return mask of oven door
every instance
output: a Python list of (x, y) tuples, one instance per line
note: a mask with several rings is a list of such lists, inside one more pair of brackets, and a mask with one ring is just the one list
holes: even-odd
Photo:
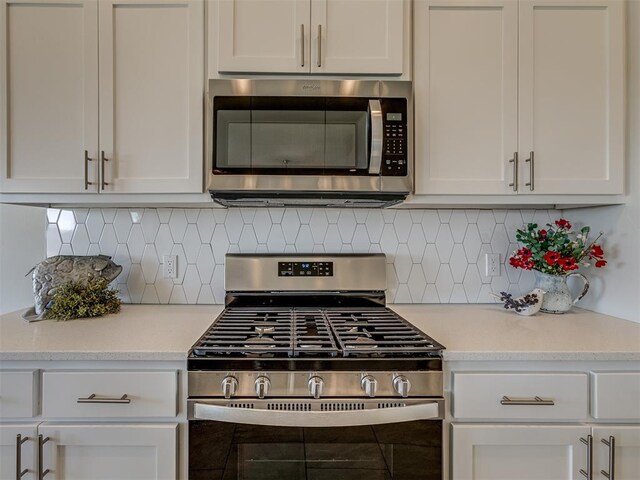
[(356, 400), (329, 399), (325, 400), (189, 400), (189, 479), (194, 480), (271, 480), (442, 480), (442, 431), (443, 399), (396, 399)]

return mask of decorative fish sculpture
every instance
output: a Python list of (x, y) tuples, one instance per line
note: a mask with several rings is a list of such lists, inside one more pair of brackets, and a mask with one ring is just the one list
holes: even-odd
[(48, 258), (36, 265), (27, 275), (33, 272), (33, 289), (35, 300), (35, 306), (27, 311), (23, 316), (26, 320), (36, 320), (41, 319), (50, 302), (58, 287), (68, 282), (87, 282), (90, 278), (99, 277), (105, 278), (109, 282), (115, 279), (122, 271), (122, 267), (114, 263), (109, 256), (104, 255), (86, 256), (60, 255)]

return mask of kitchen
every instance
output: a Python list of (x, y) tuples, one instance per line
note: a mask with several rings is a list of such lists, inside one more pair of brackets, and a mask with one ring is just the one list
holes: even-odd
[[(610, 0), (298, 0), (54, 1), (4, 0), (0, 2), (1, 71), (0, 282), (0, 478), (362, 478), (637, 478), (640, 443), (640, 255), (637, 248), (640, 216), (640, 54), (640, 2)], [(338, 352), (328, 371), (303, 366), (308, 343), (293, 343), (291, 386), (303, 375), (302, 389), (278, 394), (278, 369), (252, 371), (218, 362), (225, 374), (201, 394), (195, 390), (193, 347), (222, 312), (226, 300), (254, 302), (259, 293), (291, 291), (290, 302), (311, 265), (314, 286), (329, 294), (319, 273), (331, 263), (337, 282), (340, 262), (361, 262), (363, 253), (375, 270), (330, 300), (361, 309), (365, 300), (390, 309), (428, 337), (437, 351), (417, 351), (414, 370), (400, 371), (391, 351), (386, 368), (364, 366), (382, 354), (363, 349), (377, 336), (374, 327), (355, 328), (359, 345), (340, 344), (342, 323), (324, 312), (320, 327), (304, 316), (302, 328), (318, 336), (324, 327)], [(582, 269), (592, 288), (568, 314), (521, 316), (504, 309), (491, 294), (525, 295), (535, 286), (533, 272), (512, 267), (508, 257), (522, 245), (515, 232), (529, 223), (553, 226), (561, 218), (604, 234), (607, 267)], [(230, 397), (258, 401), (310, 404), (353, 395), (340, 391), (350, 380), (331, 382), (348, 361), (360, 362), (353, 402), (367, 405), (371, 398), (393, 399), (399, 406), (353, 412), (343, 421), (345, 436), (307, 442), (253, 431), (253, 444), (192, 435), (201, 423), (224, 426), (226, 421), (194, 418), (221, 414), (215, 402)], [(121, 313), (88, 320), (27, 322), (20, 316), (35, 302), (30, 269), (48, 256), (108, 254), (123, 271), (113, 280), (123, 302)], [(340, 151), (349, 140), (356, 145), (347, 163), (293, 168), (273, 165), (267, 155), (278, 124), (297, 132), (287, 140), (307, 162), (321, 148)], [(382, 441), (358, 436), (354, 417), (365, 418), (374, 432), (403, 422), (381, 423), (386, 414), (407, 415), (418, 415), (405, 439)], [(293, 272), (261, 279), (287, 288), (257, 286), (241, 274), (273, 260), (292, 267), (268, 266), (264, 272)], [(306, 411), (269, 411), (298, 423), (293, 429), (319, 436)], [(222, 140), (241, 157), (257, 141), (249, 169), (218, 154)], [(227, 120), (249, 116), (248, 124), (267, 133), (248, 139)], [(221, 413), (240, 431), (259, 409)], [(237, 470), (214, 466), (215, 452), (229, 451)], [(227, 265), (238, 253), (253, 264), (231, 276)], [(405, 456), (415, 448), (428, 463), (406, 470)], [(257, 347), (267, 343), (272, 325), (256, 326)], [(405, 98), (407, 110), (385, 110), (385, 101)], [(300, 445), (326, 458), (298, 458)], [(211, 195), (242, 204), (224, 209)], [(401, 202), (387, 208), (356, 202), (381, 201)], [(432, 392), (421, 376), (441, 378)], [(335, 135), (318, 141), (316, 125)], [(344, 446), (345, 459), (329, 448), (331, 442)], [(296, 84), (308, 86), (304, 95), (286, 89)], [(279, 347), (266, 346), (266, 364)], [(408, 82), (409, 93), (392, 93)], [(371, 170), (376, 150), (381, 165)], [(296, 466), (285, 477), (283, 464)], [(245, 338), (239, 352), (251, 351)], [(411, 177), (406, 191), (397, 186)]]

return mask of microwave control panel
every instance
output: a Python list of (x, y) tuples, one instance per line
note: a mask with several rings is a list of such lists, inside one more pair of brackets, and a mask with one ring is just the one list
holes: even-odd
[(383, 176), (406, 176), (408, 173), (407, 132), (407, 116), (406, 99), (400, 99), (388, 98), (382, 99), (383, 121), (383, 144), (381, 174)]

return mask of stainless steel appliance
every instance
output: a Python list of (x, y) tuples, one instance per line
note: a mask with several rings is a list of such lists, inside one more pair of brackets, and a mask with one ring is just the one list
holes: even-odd
[(442, 421), (444, 414), (441, 353), (445, 348), (385, 306), (386, 270), (384, 254), (344, 255), (238, 255), (227, 255), (225, 272), (226, 308), (191, 350), (188, 359), (189, 479), (368, 480), (442, 480)]
[(208, 155), (212, 165), (208, 187), (214, 200), (227, 206), (306, 205), (320, 206), (379, 207), (401, 202), (413, 188), (412, 132), (413, 128), (412, 82), (394, 81), (339, 80), (291, 80), (235, 79), (231, 80), (209, 80), (209, 111), (207, 115)]

